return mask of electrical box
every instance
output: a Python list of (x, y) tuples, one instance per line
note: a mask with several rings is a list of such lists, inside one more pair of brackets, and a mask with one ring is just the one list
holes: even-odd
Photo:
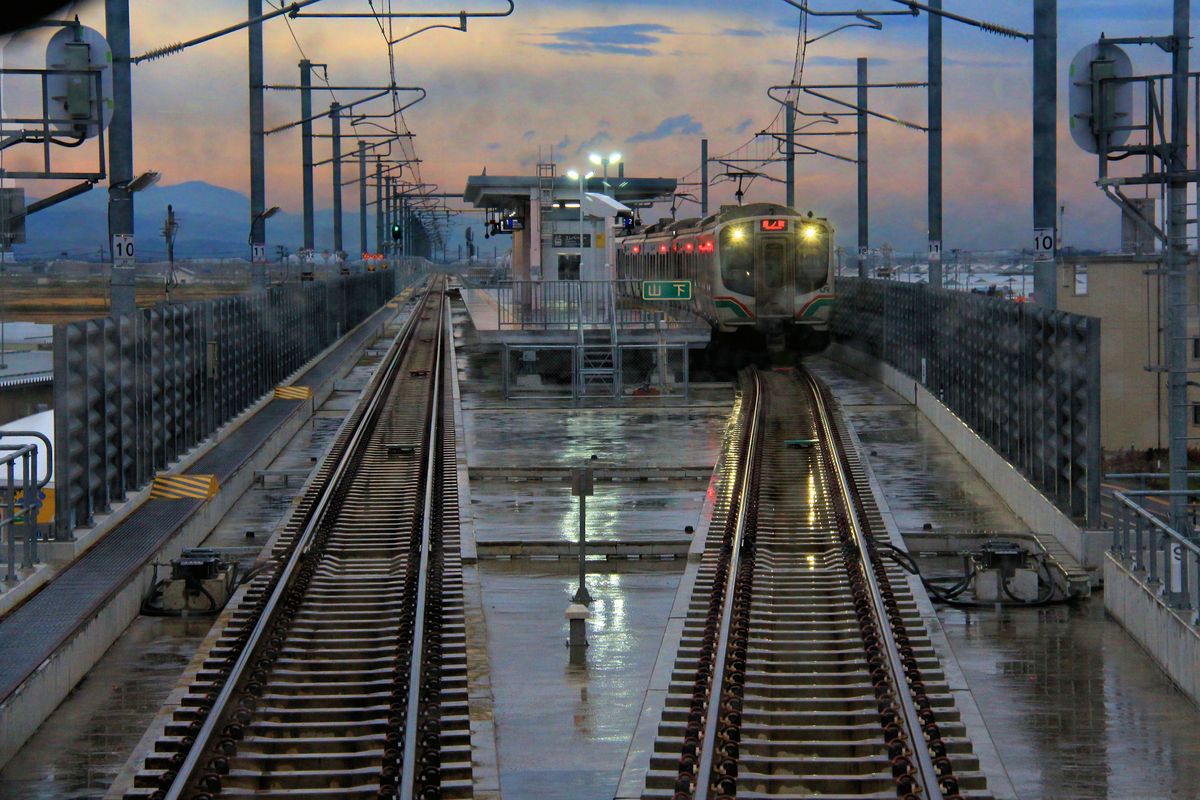
[(212, 613), (223, 608), (235, 588), (235, 574), (233, 565), (225, 561), (219, 553), (211, 549), (196, 548), (183, 551), (179, 557), (171, 562), (171, 577), (163, 584), (161, 607), (163, 611), (174, 612)]
[(25, 201), (23, 188), (0, 188), (0, 244), (8, 245), (24, 243), (26, 239), (25, 222)]

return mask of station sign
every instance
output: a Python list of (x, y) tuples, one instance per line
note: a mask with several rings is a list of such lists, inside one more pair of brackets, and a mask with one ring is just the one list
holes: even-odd
[(692, 299), (692, 280), (684, 280), (668, 281), (664, 280), (642, 281), (642, 300), (647, 301), (688, 301)]
[[(580, 248), (580, 234), (552, 234), (552, 247), (559, 248)], [(582, 247), (587, 248), (591, 248), (591, 234), (584, 234)]]

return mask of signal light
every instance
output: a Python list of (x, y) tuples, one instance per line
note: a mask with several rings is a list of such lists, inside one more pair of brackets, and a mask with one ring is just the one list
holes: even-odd
[(397, 242), (401, 240), (402, 234), (401, 225), (398, 223), (392, 223), (391, 225), (390, 232), (392, 241)]
[(641, 250), (640, 246), (635, 244), (632, 248), (632, 253), (635, 255), (640, 254)]

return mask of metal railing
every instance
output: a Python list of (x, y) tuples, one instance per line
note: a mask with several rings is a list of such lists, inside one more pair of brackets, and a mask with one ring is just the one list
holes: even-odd
[[(497, 288), (499, 329), (538, 330), (566, 330), (607, 327), (615, 323), (619, 329), (653, 329), (662, 315), (663, 307), (648, 307), (641, 299), (641, 280), (589, 281), (561, 280), (557, 281), (512, 281), (501, 283)], [(677, 314), (678, 318), (667, 317), (664, 324), (668, 327), (679, 327), (688, 321)]]
[(1177, 610), (1188, 611), (1187, 620), (1192, 625), (1200, 624), (1200, 544), (1172, 528), (1167, 522), (1146, 508), (1134, 498), (1168, 498), (1182, 494), (1192, 498), (1200, 497), (1196, 491), (1171, 492), (1167, 491), (1113, 491), (1114, 503), (1112, 553), (1131, 569), (1144, 584), (1155, 591), (1167, 605)]
[(900, 370), (921, 383), (1066, 514), (1092, 527), (1099, 525), (1101, 489), (1100, 400), (1100, 322), (1096, 319), (988, 297), (882, 280), (839, 278), (836, 285), (838, 297), (831, 324), (835, 338)]
[(389, 270), (329, 280), (287, 285), (217, 300), (167, 305), (128, 314), (54, 326), (54, 392), (56, 459), (56, 538), (70, 540), (75, 527), (92, 524), (93, 516), (150, 482), (154, 475), (241, 412), (394, 296), (398, 271)]
[[(38, 561), (37, 546), (38, 534), (37, 515), (42, 503), (41, 489), (49, 479), (49, 473), (40, 480), (37, 474), (38, 446), (31, 444), (0, 444), (0, 475), (6, 479), (0, 492), (0, 531), (6, 545), (0, 553), (0, 560), (5, 562), (4, 581), (12, 586), (18, 579), (18, 560), (22, 568), (31, 569)], [(18, 559), (18, 539), (21, 553)], [(22, 434), (42, 437), (38, 434)]]

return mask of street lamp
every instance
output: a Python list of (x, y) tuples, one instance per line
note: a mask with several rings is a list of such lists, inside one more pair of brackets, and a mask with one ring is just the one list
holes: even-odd
[(584, 256), (584, 211), (585, 189), (586, 181), (592, 178), (595, 173), (590, 171), (583, 175), (571, 168), (566, 174), (570, 179), (579, 181), (579, 243), (580, 253), (579, 274), (578, 278), (582, 280)]
[(594, 165), (599, 166), (603, 165), (603, 176), (605, 191), (606, 195), (608, 192), (608, 168), (610, 164), (616, 165), (620, 163), (622, 157), (619, 152), (612, 152), (609, 156), (605, 157), (595, 153), (589, 154), (589, 161)]

